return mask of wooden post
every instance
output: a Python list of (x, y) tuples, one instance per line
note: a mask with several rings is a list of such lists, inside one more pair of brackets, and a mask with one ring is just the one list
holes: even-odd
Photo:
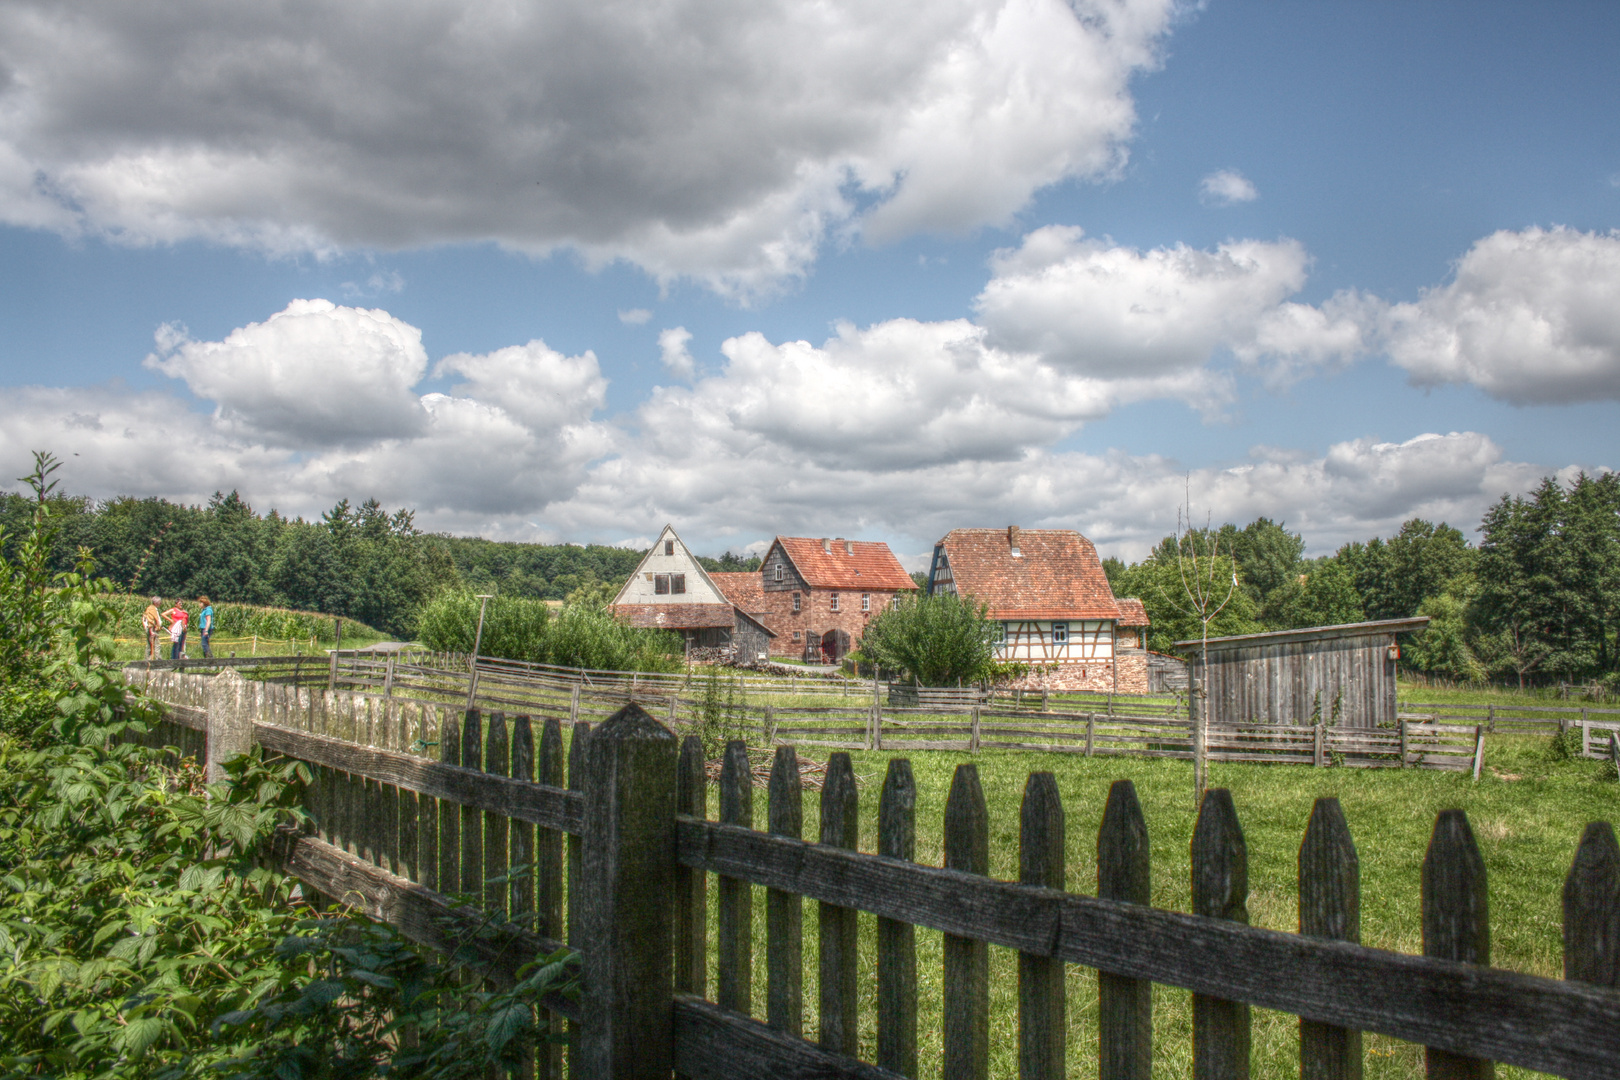
[(981, 732), (981, 712), (979, 706), (973, 706), (970, 711), (970, 733), (969, 748), (970, 752), (976, 753), (980, 750)]
[[(1063, 1080), (1065, 1075), (1066, 1013), (1064, 960), (1021, 952), (1018, 959), (1019, 981), (1019, 1073), (1021, 1080)], [(1051, 772), (1036, 772), (1028, 777), (1020, 814), (1020, 883), (1061, 890), (1065, 887), (1064, 861), (1065, 817), (1055, 778)]]
[[(439, 889), (439, 802), (434, 796), (420, 795), (417, 800), (417, 851), (419, 882), (434, 891), (444, 891)], [(436, 724), (443, 712), (435, 705), (422, 705), (419, 710), (419, 736), (424, 744), (421, 750), (422, 756), (429, 756), (430, 746), (424, 745), (431, 741), (436, 746), (442, 742), (441, 724)], [(428, 739), (429, 734), (434, 736), (433, 740)]]
[(1086, 723), (1085, 748), (1085, 756), (1090, 757), (1094, 756), (1095, 725), (1095, 713), (1088, 713)]
[[(1204, 793), (1191, 844), (1193, 915), (1248, 923), (1247, 900), (1246, 845), (1229, 790), (1215, 787)], [(1250, 1017), (1248, 1004), (1194, 994), (1193, 999), (1193, 1080), (1247, 1080), (1250, 1073)]]
[[(767, 937), (767, 1022), (771, 1027), (795, 1037), (802, 1037), (803, 997), (802, 945), (803, 903), (798, 894), (768, 888), (766, 895)], [(768, 798), (768, 829), (771, 834), (803, 839), (802, 783), (796, 752), (790, 745), (776, 748), (770, 779)]]
[(667, 1080), (673, 1069), (673, 912), (677, 747), (676, 736), (633, 702), (618, 711), (592, 734), (586, 748), (580, 908), (584, 942), (582, 972), (583, 1022), (579, 1040), (579, 1075), (600, 1080)]
[(763, 740), (766, 747), (774, 745), (774, 733), (772, 729), (773, 711), (769, 704), (763, 706), (762, 727)]
[[(1490, 952), (1486, 867), (1464, 812), (1458, 808), (1439, 812), (1422, 867), (1422, 903), (1423, 955), (1487, 966)], [(1493, 1063), (1430, 1047), (1426, 1051), (1426, 1074), (1429, 1080), (1488, 1080), (1495, 1076)]]
[[(722, 875), (718, 879), (717, 915), (717, 1001), (722, 1007), (747, 1015), (751, 1014), (752, 928), (752, 887), (748, 882)], [(720, 780), (720, 821), (724, 824), (753, 828), (752, 778), (746, 742), (732, 739), (727, 745), (723, 756)]]
[[(449, 895), (460, 889), (461, 854), (459, 805), (447, 799), (440, 799), (438, 803), (438, 890)], [(443, 764), (461, 765), (461, 736), (459, 719), (448, 709), (444, 709), (440, 735), (440, 759)]]
[(1487, 729), (1491, 732), (1495, 732), (1494, 713), (1494, 703), (1488, 705), (1487, 720)]
[(1319, 721), (1314, 727), (1313, 734), (1313, 766), (1319, 768), (1325, 766), (1325, 725)]
[(1043, 684), (1041, 691), (1041, 711), (1045, 712), (1049, 711), (1049, 692), (1047, 687)]
[[(915, 929), (911, 924), (881, 917), (877, 921), (877, 976), (878, 980), (877, 1065), (905, 1076), (916, 1078), (918, 1066), (917, 1044), (918, 1006)], [(891, 758), (880, 798), (878, 855), (909, 861), (915, 861), (915, 814), (916, 790), (909, 759)]]
[(208, 680), (204, 698), (207, 729), (205, 745), (206, 775), (208, 783), (221, 783), (227, 778), (223, 766), (225, 762), (250, 750), (252, 745), (253, 710), (246, 703), (247, 683), (236, 669), (228, 669)]
[(678, 707), (678, 697), (676, 693), (672, 692), (669, 696), (668, 709), (668, 725), (673, 732), (677, 724), (678, 718), (677, 705)]
[[(1304, 935), (1359, 943), (1359, 866), (1357, 854), (1338, 799), (1325, 796), (1315, 802), (1298, 857), (1299, 932)], [(1360, 1032), (1300, 1019), (1301, 1080), (1360, 1080), (1363, 1073), (1362, 1037)]]
[[(398, 812), (398, 846), (396, 858), (396, 872), (410, 881), (423, 883), (422, 868), (419, 858), (420, 845), (419, 840), (420, 800), (418, 793), (408, 788), (397, 788)], [(396, 714), (396, 751), (409, 754), (414, 741), (413, 737), (420, 728), (423, 709), (412, 704), (401, 705)]]
[[(857, 911), (823, 902), (819, 904), (820, 953), (819, 958), (819, 1045), (828, 1050), (854, 1057), (858, 1052)], [(837, 752), (829, 757), (820, 804), (820, 841), (824, 844), (852, 850), (858, 846), (858, 794), (849, 753)]]
[(1483, 762), (1484, 740), (1484, 731), (1483, 727), (1476, 725), (1475, 738), (1475, 747), (1472, 774), (1472, 778), (1476, 783), (1480, 779)]
[[(1098, 971), (1100, 1053), (1099, 1080), (1150, 1080), (1152, 1061), (1152, 982)], [(1116, 780), (1111, 786), (1098, 836), (1097, 849), (1098, 898), (1143, 905), (1151, 903), (1151, 863), (1149, 842), (1145, 821), (1131, 780)]]
[(338, 651), (335, 649), (330, 652), (327, 691), (331, 692), (335, 691), (338, 668)]
[(1408, 768), (1409, 743), (1408, 721), (1404, 720), (1398, 720), (1399, 730), (1399, 740), (1400, 768)]
[[(706, 875), (703, 871), (679, 865), (675, 879), (675, 988), (679, 991), (706, 997), (707, 953)], [(689, 735), (682, 742), (677, 767), (677, 812), (701, 819), (707, 818), (707, 782), (703, 747), (699, 736)]]
[(1599, 821), (1587, 825), (1564, 886), (1563, 901), (1564, 978), (1610, 987), (1620, 987), (1620, 848), (1611, 824)]
[[(483, 813), (483, 904), (485, 911), (501, 917), (511, 913), (508, 906), (509, 882), (504, 880), (510, 868), (508, 861), (510, 834), (508, 817), (490, 810)], [(485, 772), (503, 776), (510, 774), (510, 757), (506, 718), (503, 712), (491, 712), (487, 719), (487, 732), (483, 768)]]
[(384, 687), (384, 698), (392, 698), (392, 693), (396, 661), (396, 654), (390, 653), (386, 660)]
[(570, 727), (575, 726), (578, 722), (581, 691), (581, 686), (576, 684), (572, 687), (570, 700), (569, 721)]
[[(985, 1080), (988, 1073), (988, 944), (947, 934), (943, 937), (943, 1075), (954, 1080)], [(988, 814), (975, 763), (965, 763), (956, 768), (946, 805), (944, 836), (944, 867), (978, 875), (988, 874)]]

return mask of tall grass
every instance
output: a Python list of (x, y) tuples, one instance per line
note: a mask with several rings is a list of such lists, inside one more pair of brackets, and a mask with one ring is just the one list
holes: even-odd
[[(629, 627), (598, 606), (580, 603), (567, 605), (554, 615), (544, 601), (497, 595), (489, 600), (479, 652), (482, 656), (603, 670), (667, 672), (682, 671), (680, 639), (669, 632)], [(446, 591), (423, 607), (417, 623), (418, 640), (432, 650), (466, 653), (473, 651), (480, 601), (469, 591)]]

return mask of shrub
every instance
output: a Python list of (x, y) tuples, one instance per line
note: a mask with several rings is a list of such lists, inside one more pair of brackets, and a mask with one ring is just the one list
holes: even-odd
[(940, 594), (917, 598), (902, 598), (872, 619), (863, 634), (861, 652), (882, 668), (903, 672), (924, 686), (950, 686), (987, 679), (993, 674), (993, 624), (988, 617), (988, 606), (966, 597)]
[[(479, 648), (480, 655), (530, 662), (542, 661), (550, 610), (542, 600), (496, 595), (490, 599), (484, 614), (484, 626)], [(470, 654), (473, 650), (481, 600), (471, 590), (445, 590), (424, 605), (417, 619), (417, 637), (427, 648), (439, 651)]]
[[(497, 595), (489, 601), (479, 651), (482, 656), (601, 670), (675, 672), (682, 670), (680, 639), (669, 632), (630, 627), (595, 603), (568, 604), (554, 615), (544, 601)], [(446, 591), (424, 606), (417, 624), (418, 640), (431, 649), (469, 654), (474, 646), (480, 600), (468, 591)]]

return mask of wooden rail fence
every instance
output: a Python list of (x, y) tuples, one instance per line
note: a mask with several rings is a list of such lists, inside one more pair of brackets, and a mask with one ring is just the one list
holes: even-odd
[[(456, 928), (498, 915), (511, 921), (504, 939), (477, 946), (495, 981), (564, 940), (579, 953), (583, 997), (548, 1001), (547, 1024), (578, 1024), (566, 1060), (554, 1043), (535, 1047), (535, 1077), (604, 1080), (785, 1077), (890, 1080), (918, 1072), (917, 930), (944, 934), (943, 1075), (978, 1080), (988, 1075), (989, 945), (1018, 952), (1018, 1059), (1021, 1078), (1063, 1077), (1067, 964), (1098, 969), (1099, 1075), (1107, 1080), (1142, 1080), (1151, 1074), (1152, 982), (1191, 991), (1194, 1080), (1248, 1076), (1251, 1006), (1299, 1015), (1302, 1076), (1343, 1080), (1360, 1076), (1363, 1030), (1426, 1045), (1431, 1076), (1487, 1077), (1495, 1060), (1565, 1077), (1613, 1077), (1620, 1052), (1620, 849), (1609, 823), (1588, 825), (1564, 888), (1565, 980), (1489, 968), (1485, 865), (1464, 813), (1446, 810), (1437, 818), (1422, 872), (1423, 957), (1360, 946), (1357, 855), (1337, 800), (1318, 799), (1299, 853), (1300, 934), (1246, 926), (1246, 850), (1236, 807), (1224, 789), (1207, 793), (1194, 830), (1192, 913), (1150, 908), (1147, 828), (1130, 781), (1113, 784), (1097, 840), (1099, 896), (1066, 892), (1063, 807), (1051, 773), (1030, 774), (1020, 816), (1020, 880), (988, 878), (989, 819), (975, 763), (959, 766), (944, 809), (944, 866), (915, 863), (917, 804), (908, 761), (892, 759), (879, 798), (878, 852), (856, 851), (858, 794), (849, 756), (833, 754), (810, 840), (805, 838), (796, 751), (778, 746), (760, 831), (745, 745), (731, 743), (720, 775), (719, 821), (707, 820), (703, 750), (633, 703), (594, 727), (581, 720), (567, 739), (561, 721), (362, 698), (363, 708), (341, 708), (339, 694), (247, 681), (231, 673), (193, 683), (150, 739), (199, 740), (210, 763), (251, 744), (310, 763), (316, 776), (305, 795), (316, 829), (277, 844), (279, 863), (317, 893), (357, 905), (424, 944), (444, 949)], [(857, 912), (878, 916), (876, 1015), (861, 1015), (855, 949)], [(766, 889), (765, 1017), (751, 1017), (753, 888)], [(807, 1001), (801, 964), (804, 902), (813, 900), (819, 929), (817, 996)], [(875, 1061), (858, 1061), (861, 1031), (875, 1028)], [(716, 941), (708, 941), (709, 903), (716, 904)], [(711, 998), (709, 956), (718, 961)]]

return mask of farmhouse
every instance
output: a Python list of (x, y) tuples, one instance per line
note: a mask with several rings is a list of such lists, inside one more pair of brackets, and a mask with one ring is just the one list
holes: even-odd
[(870, 618), (891, 604), (897, 595), (917, 588), (885, 543), (831, 538), (777, 537), (765, 554), (759, 574), (718, 574), (727, 599), (771, 628), (775, 634), (770, 646), (771, 654), (837, 662), (857, 645)]
[[(1032, 672), (1024, 681), (1032, 687), (1138, 693), (1147, 691), (1147, 658), (1139, 643), (1148, 619), (1137, 603), (1121, 611), (1092, 543), (1074, 530), (1026, 530), (1011, 525), (1005, 529), (956, 529), (936, 544), (929, 574), (928, 593), (964, 594), (988, 605), (990, 618), (996, 621), (997, 653), (1001, 660), (1030, 664)], [(1131, 648), (1117, 648), (1128, 640)]]
[(671, 526), (667, 525), (617, 595), (611, 609), (616, 616), (634, 626), (669, 630), (683, 635), (689, 653), (692, 648), (721, 648), (733, 650), (740, 659), (762, 659), (769, 653), (774, 633), (755, 617), (732, 603), (687, 549)]

